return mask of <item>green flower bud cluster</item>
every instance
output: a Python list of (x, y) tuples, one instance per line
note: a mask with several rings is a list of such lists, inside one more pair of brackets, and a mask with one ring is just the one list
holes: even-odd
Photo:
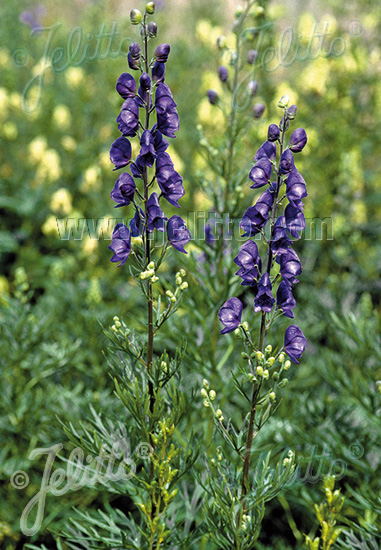
[(143, 280), (151, 279), (151, 282), (154, 283), (158, 281), (159, 279), (155, 274), (155, 262), (151, 261), (147, 266), (146, 270), (140, 273), (140, 279)]
[(216, 393), (214, 390), (210, 390), (208, 381), (204, 379), (203, 382), (203, 386), (201, 390), (201, 396), (203, 399), (203, 405), (208, 408), (210, 407), (212, 410), (217, 420), (221, 422), (224, 420), (223, 412), (219, 409), (215, 410), (212, 403), (215, 399), (216, 397)]

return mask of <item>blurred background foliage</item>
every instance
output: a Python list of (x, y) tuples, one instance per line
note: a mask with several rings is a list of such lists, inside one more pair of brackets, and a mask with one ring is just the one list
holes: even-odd
[[(66, 422), (87, 417), (90, 404), (108, 414), (118, 415), (102, 350), (106, 346), (101, 324), (109, 325), (116, 313), (134, 328), (144, 317), (138, 314), (139, 296), (125, 269), (117, 270), (109, 262), (107, 222), (116, 215), (109, 194), (115, 179), (108, 156), (109, 146), (118, 135), (114, 122), (120, 105), (114, 87), (118, 75), (127, 69), (125, 56), (129, 43), (136, 39), (128, 17), (132, 2), (70, 0), (64, 4), (51, 1), (35, 2), (3, 0), (0, 7), (0, 335), (1, 339), (0, 464), (0, 548), (22, 548), (26, 539), (19, 530), (19, 519), (26, 502), (38, 491), (43, 465), (26, 460), (31, 448), (67, 441), (55, 416)], [(304, 266), (302, 284), (297, 287), (297, 320), (310, 342), (301, 367), (294, 370), (277, 418), (269, 424), (268, 439), (260, 444), (280, 455), (287, 445), (306, 457), (314, 445), (318, 454), (327, 449), (331, 459), (343, 459), (348, 467), (339, 485), (346, 496), (346, 533), (340, 541), (341, 548), (378, 548), (380, 531), (380, 484), (374, 473), (380, 466), (380, 399), (375, 382), (380, 378), (380, 242), (381, 194), (379, 182), (381, 134), (379, 114), (381, 110), (380, 4), (370, 0), (301, 2), (264, 2), (265, 13), (257, 23), (262, 29), (248, 46), (259, 49), (255, 75), (260, 87), (256, 98), (267, 106), (262, 119), (253, 119), (238, 155), (249, 168), (254, 152), (265, 139), (268, 123), (279, 121), (278, 98), (286, 93), (298, 107), (298, 125), (306, 129), (309, 140), (298, 166), (307, 182), (306, 218), (331, 218), (334, 239), (302, 239), (297, 250)], [(171, 44), (167, 81), (179, 106), (181, 129), (170, 153), (177, 169), (184, 177), (186, 190), (182, 212), (209, 211), (214, 207), (199, 187), (199, 176), (214, 179), (200, 152), (198, 123), (212, 142), (224, 132), (223, 122), (205, 98), (209, 87), (219, 91), (217, 37), (229, 34), (237, 3), (217, 0), (156, 0), (160, 40)], [(264, 548), (300, 548), (303, 534), (315, 528), (312, 504), (320, 498), (317, 484), (296, 483), (268, 510), (261, 539)], [(85, 490), (50, 500), (44, 527), (56, 532), (74, 506), (97, 509), (106, 498), (102, 491)], [(55, 218), (102, 220), (81, 240), (60, 240)], [(226, 381), (228, 366), (220, 370), (219, 401), (233, 417), (242, 404)], [(210, 444), (212, 425), (197, 399), (188, 417)], [(192, 316), (185, 304), (172, 324), (173, 334), (186, 336), (187, 324), (198, 324), (197, 312)], [(25, 493), (15, 491), (8, 479), (17, 468), (30, 472), (30, 484)], [(183, 385), (197, 389), (202, 375), (184, 358)], [(55, 549), (54, 537), (45, 530), (34, 537), (36, 543)], [(181, 260), (173, 255), (167, 272), (172, 278)], [(222, 354), (232, 340), (227, 337), (217, 340)], [(349, 450), (357, 444), (362, 456), (354, 459)], [(248, 186), (244, 192), (247, 205), (251, 204), (252, 194)], [(52, 58), (53, 49), (62, 47), (61, 58)], [(106, 238), (93, 238), (102, 225)], [(288, 56), (283, 55), (292, 32), (293, 36)], [(162, 344), (171, 349), (171, 337)], [(228, 364), (237, 360), (234, 350)], [(318, 33), (325, 33), (319, 46)], [(195, 340), (187, 345), (197, 349)]]

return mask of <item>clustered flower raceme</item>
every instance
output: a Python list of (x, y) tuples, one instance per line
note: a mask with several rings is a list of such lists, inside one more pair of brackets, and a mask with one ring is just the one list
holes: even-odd
[[(165, 66), (170, 50), (169, 44), (160, 44), (155, 50), (152, 62), (146, 60), (139, 44), (135, 42), (130, 45), (128, 55), (128, 64), (130, 69), (140, 71), (139, 88), (133, 75), (123, 72), (116, 82), (116, 90), (124, 101), (116, 121), (122, 135), (111, 145), (110, 158), (116, 170), (130, 167), (131, 174), (125, 171), (120, 174), (111, 193), (111, 197), (116, 203), (116, 208), (133, 204), (135, 209), (135, 213), (128, 226), (120, 223), (116, 226), (112, 235), (112, 242), (109, 248), (114, 252), (111, 262), (120, 262), (119, 266), (124, 264), (132, 250), (131, 237), (144, 236), (146, 231), (150, 233), (155, 230), (167, 233), (168, 242), (181, 253), (187, 253), (184, 247), (190, 240), (191, 235), (183, 219), (178, 215), (174, 215), (168, 220), (160, 206), (161, 198), (166, 199), (171, 205), (180, 208), (178, 202), (183, 196), (185, 192), (182, 178), (175, 168), (167, 149), (169, 144), (165, 137), (176, 138), (175, 132), (179, 129), (179, 118), (175, 102), (169, 87), (165, 82)], [(145, 202), (143, 192), (138, 189), (138, 181), (143, 179), (143, 184), (151, 188), (155, 180), (160, 190), (159, 195), (153, 191)], [(146, 121), (147, 112), (156, 112), (156, 123), (149, 128), (141, 122), (141, 108)], [(137, 136), (140, 140), (140, 151), (135, 160), (132, 159), (132, 149), (129, 138)], [(142, 16), (139, 10), (131, 10), (131, 23), (136, 24), (142, 23)], [(150, 22), (146, 28), (147, 36), (151, 38), (157, 34), (157, 23)], [(153, 172), (151, 182), (144, 181), (150, 168)], [(145, 9), (147, 13), (153, 13), (154, 8)], [(151, 75), (146, 72), (147, 66), (150, 70)], [(145, 209), (140, 206), (144, 203)], [(152, 2), (146, 5), (151, 6)]]
[[(253, 237), (259, 233), (264, 234), (264, 228), (271, 218), (271, 234), (268, 243), (268, 255), (265, 262), (261, 260), (256, 242), (247, 240), (240, 248), (237, 256), (233, 261), (240, 267), (236, 273), (242, 280), (241, 284), (252, 288), (256, 295), (254, 301), (254, 311), (274, 315), (283, 313), (286, 317), (294, 318), (293, 310), (297, 304), (292, 293), (293, 286), (299, 282), (297, 278), (302, 273), (302, 266), (298, 256), (292, 247), (293, 239), (300, 239), (299, 233), (305, 229), (306, 223), (303, 211), (304, 205), (302, 201), (307, 195), (306, 183), (295, 165), (294, 154), (302, 151), (307, 141), (307, 136), (304, 128), (297, 128), (292, 133), (287, 147), (283, 150), (284, 135), (296, 114), (296, 105), (287, 108), (288, 98), (283, 97), (278, 105), (285, 110), (279, 125), (271, 124), (268, 129), (267, 141), (259, 148), (254, 157), (255, 163), (248, 177), (253, 183), (250, 188), (257, 189), (267, 186), (253, 207), (249, 207), (243, 215), (240, 225), (245, 237)], [(234, 296), (225, 302), (219, 312), (219, 317), (224, 327), (220, 332), (223, 334), (232, 332), (241, 326), (243, 303)], [(296, 325), (291, 325), (286, 330), (283, 348), (293, 362), (298, 363), (306, 346), (306, 340), (300, 328)], [(278, 207), (285, 198), (288, 202), (283, 214), (276, 217)], [(278, 167), (275, 162), (278, 145), (282, 154)], [(280, 271), (271, 277), (271, 272), (277, 263)], [(270, 181), (275, 166), (276, 181)], [(275, 296), (273, 287), (280, 279)], [(280, 196), (284, 189), (284, 195)]]

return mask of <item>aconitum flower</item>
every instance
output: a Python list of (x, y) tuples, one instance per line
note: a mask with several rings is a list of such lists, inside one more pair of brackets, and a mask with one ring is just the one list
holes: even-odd
[(292, 294), (291, 285), (287, 281), (283, 280), (279, 285), (277, 292), (276, 298), (277, 304), (278, 309), (281, 309), (284, 315), (290, 318), (294, 318), (294, 315), (292, 311), (296, 306), (296, 301)]
[(140, 66), (140, 62), (141, 50), (140, 46), (138, 43), (134, 42), (134, 43), (130, 44), (129, 49), (128, 56), (127, 56), (129, 68), (134, 70), (138, 70)]
[(157, 87), (155, 97), (155, 104), (157, 115), (157, 127), (162, 133), (168, 137), (174, 138), (176, 137), (174, 132), (178, 131), (179, 127), (179, 118), (170, 88), (166, 84), (162, 83)]
[(279, 216), (274, 226), (273, 237), (270, 244), (272, 252), (276, 254), (283, 254), (287, 253), (288, 249), (292, 244), (293, 241), (288, 237), (285, 216)]
[(243, 305), (241, 301), (235, 297), (230, 298), (224, 303), (219, 312), (219, 318), (221, 323), (226, 327), (219, 332), (222, 334), (231, 333), (240, 325), (242, 316)]
[(298, 358), (299, 359), (301, 358), (306, 346), (307, 341), (301, 329), (296, 325), (291, 325), (286, 329), (284, 341), (284, 349), (287, 354), (292, 361), (299, 364)]
[(247, 54), (247, 60), (249, 64), (254, 64), (258, 56), (258, 52), (255, 50), (249, 50)]
[(147, 72), (143, 72), (141, 76), (139, 81), (141, 89), (144, 91), (146, 91), (150, 90), (151, 86), (151, 79)]
[(286, 183), (286, 194), (288, 199), (290, 203), (297, 207), (301, 200), (308, 195), (305, 181), (299, 171), (294, 167), (287, 178)]
[(156, 155), (157, 157), (155, 148), (154, 139), (150, 131), (151, 130), (145, 130), (142, 134), (140, 141), (141, 150), (139, 156), (143, 164), (149, 167), (152, 167), (155, 161)]
[(254, 161), (258, 161), (262, 158), (267, 158), (270, 160), (274, 160), (276, 156), (276, 145), (270, 141), (265, 141), (262, 145), (257, 151), (254, 157)]
[(113, 189), (110, 195), (113, 200), (118, 204), (114, 207), (117, 208), (123, 206), (128, 206), (131, 202), (133, 200), (136, 187), (134, 180), (130, 174), (126, 173), (122, 173), (117, 180)]
[(268, 128), (268, 133), (267, 140), (273, 142), (279, 140), (280, 135), (280, 131), (279, 127), (275, 124), (270, 124)]
[(156, 163), (156, 179), (163, 195), (169, 203), (179, 208), (178, 200), (185, 194), (182, 178), (175, 169), (172, 161), (168, 153), (162, 153), (158, 155)]
[(129, 224), (131, 235), (133, 237), (137, 237), (141, 235), (142, 235), (144, 227), (144, 222), (145, 216), (144, 212), (141, 207), (140, 209), (135, 211), (135, 215), (134, 216), (131, 220)]
[(307, 136), (306, 131), (302, 128), (297, 128), (292, 132), (289, 143), (289, 147), (292, 151), (296, 153), (302, 151), (307, 142)]
[(169, 218), (166, 218), (164, 213), (161, 209), (159, 204), (159, 200), (157, 195), (154, 191), (150, 196), (147, 203), (147, 223), (148, 231), (151, 232), (155, 229), (159, 231), (164, 231), (165, 227), (165, 221)]
[(292, 120), (295, 119), (297, 111), (297, 106), (294, 104), (290, 106), (287, 111), (287, 115), (288, 119)]
[(280, 265), (280, 273), (284, 279), (285, 279), (291, 284), (296, 284), (299, 282), (297, 278), (302, 272), (302, 268), (300, 260), (297, 254), (293, 249), (289, 248), (286, 253), (277, 258), (277, 261)]
[(290, 149), (286, 149), (283, 153), (281, 157), (280, 164), (280, 171), (282, 174), (286, 174), (291, 172), (291, 171), (294, 167), (294, 158), (292, 153)]
[(241, 246), (237, 256), (234, 261), (240, 268), (235, 274), (242, 278), (241, 285), (245, 286), (250, 285), (255, 285), (259, 277), (261, 269), (261, 260), (256, 243), (253, 241), (249, 240)]
[(120, 94), (122, 98), (126, 99), (135, 97), (137, 89), (136, 81), (131, 74), (127, 73), (122, 73), (118, 79), (116, 85), (116, 91)]
[(211, 89), (207, 91), (207, 96), (209, 101), (211, 105), (215, 105), (218, 103), (219, 97), (216, 91)]
[(152, 129), (152, 133), (154, 137), (154, 144), (157, 155), (165, 152), (169, 145), (168, 141), (164, 138), (162, 133), (157, 129), (157, 125), (153, 125), (155, 126)]
[(123, 135), (131, 137), (135, 136), (139, 128), (139, 108), (137, 102), (132, 98), (127, 98), (123, 103), (121, 111), (116, 120), (118, 124), (118, 129)]
[(254, 310), (256, 313), (262, 310), (267, 313), (271, 312), (272, 309), (275, 302), (275, 299), (272, 294), (272, 286), (269, 275), (266, 271), (262, 276), (258, 284), (258, 291), (256, 297), (254, 301)]
[(240, 228), (245, 232), (242, 236), (246, 237), (255, 236), (265, 225), (269, 217), (269, 212), (273, 205), (274, 197), (274, 193), (272, 189), (267, 189), (259, 198), (255, 205), (247, 209), (244, 214), (240, 223)]
[(220, 66), (218, 70), (218, 75), (222, 83), (228, 82), (227, 81), (229, 77), (228, 69), (224, 66)]
[(167, 226), (167, 231), (168, 239), (173, 247), (177, 249), (180, 252), (187, 254), (187, 252), (184, 247), (187, 243), (188, 244), (191, 238), (191, 234), (184, 221), (180, 216), (174, 214), (169, 220)]
[(268, 183), (271, 175), (272, 169), (272, 165), (270, 159), (263, 157), (254, 165), (249, 174), (249, 178), (255, 183), (250, 188), (258, 188), (262, 187)]
[(114, 252), (110, 262), (120, 262), (119, 267), (121, 267), (126, 261), (131, 251), (131, 235), (129, 230), (124, 224), (120, 223), (116, 225), (116, 226), (112, 234), (112, 243), (108, 248)]
[(164, 44), (161, 44), (155, 49), (154, 56), (158, 63), (165, 63), (167, 62), (170, 51), (170, 45), (166, 43), (162, 43)]
[(262, 103), (256, 103), (253, 107), (253, 114), (255, 118), (259, 118), (261, 117), (265, 110), (265, 105)]
[(110, 160), (115, 166), (114, 170), (122, 168), (126, 166), (130, 163), (132, 151), (130, 141), (123, 137), (119, 137), (113, 143), (110, 150)]
[(299, 239), (300, 237), (298, 232), (303, 231), (306, 227), (306, 222), (304, 214), (301, 208), (297, 208), (290, 203), (286, 206), (285, 212), (286, 226), (288, 231), (294, 238)]
[(142, 180), (144, 168), (145, 167), (143, 159), (142, 159), (139, 154), (135, 161), (131, 163), (131, 171), (134, 178), (141, 178)]
[(155, 63), (152, 69), (152, 80), (158, 84), (163, 83), (165, 78), (165, 64), (163, 63), (155, 62)]

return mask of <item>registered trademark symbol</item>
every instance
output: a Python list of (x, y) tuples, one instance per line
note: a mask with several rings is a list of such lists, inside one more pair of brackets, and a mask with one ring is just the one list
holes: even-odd
[(348, 32), (354, 36), (358, 36), (362, 34), (363, 30), (363, 27), (361, 22), (357, 20), (353, 20), (355, 21), (351, 21), (348, 26)]

